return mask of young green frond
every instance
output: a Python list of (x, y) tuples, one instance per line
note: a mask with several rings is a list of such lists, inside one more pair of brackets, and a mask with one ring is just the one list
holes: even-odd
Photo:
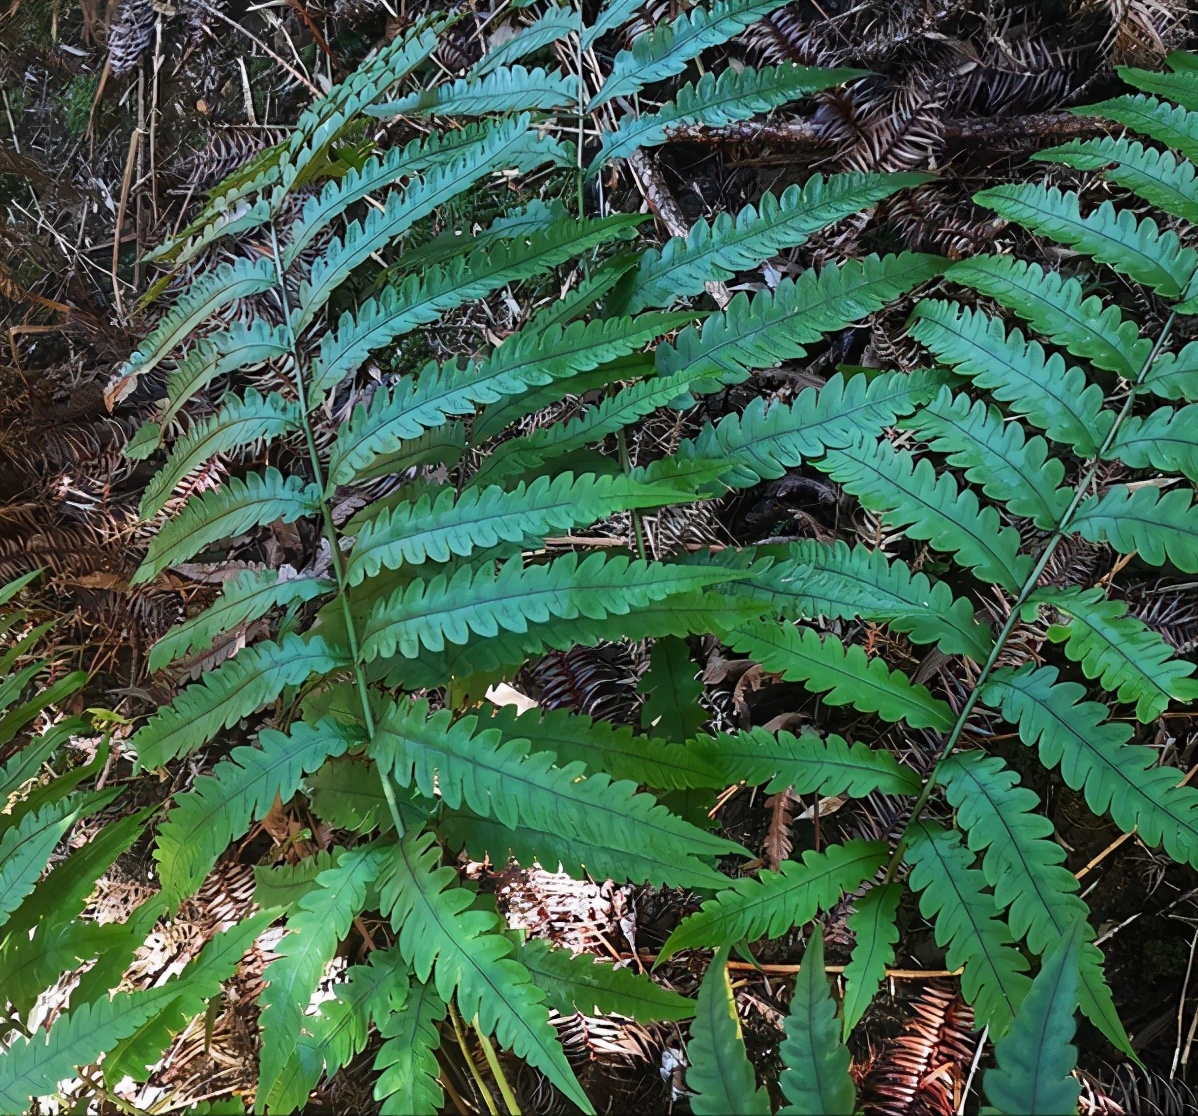
[(379, 1032), (384, 1040), (375, 1059), (374, 1068), (380, 1074), (373, 1094), (381, 1103), (380, 1116), (436, 1116), (442, 1109), (444, 1094), (439, 1080), (440, 1066), (435, 1052), (440, 1044), (438, 1025), (447, 1013), (446, 1003), (430, 984), (414, 981), (402, 1003), (392, 1007), (379, 1022)]
[(392, 117), (404, 114), (469, 117), (529, 110), (551, 111), (576, 106), (579, 100), (577, 76), (557, 70), (548, 72), (542, 68), (529, 69), (519, 65), (493, 70), (479, 79), (462, 78), (448, 84), (408, 94), (396, 100), (366, 107), (365, 112), (371, 116)]
[(1191, 160), (1198, 159), (1198, 114), (1150, 96), (1136, 94), (1122, 96), (1073, 110), (1083, 115), (1109, 119), (1166, 144)]

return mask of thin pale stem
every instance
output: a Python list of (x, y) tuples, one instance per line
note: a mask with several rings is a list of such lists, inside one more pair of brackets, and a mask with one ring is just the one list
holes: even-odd
[[(941, 767), (958, 744), (968, 720), (1018, 620), (1023, 607), (1031, 596), (1057, 548), (1068, 533), (1069, 525), (1094, 481), (1106, 455), (1135, 402), (1139, 388), (1158, 357), (1171, 332), (1177, 312), (1171, 311), (1106, 437), (1075, 488), (1072, 499), (1052, 534), (1045, 544), (1032, 571), (1024, 583), (996, 639), (991, 652), (947, 737), (944, 750), (926, 780), (907, 824), (907, 830), (919, 819), (936, 785)], [(906, 839), (900, 841), (887, 866), (886, 881), (892, 880), (906, 848)]]
[(455, 1006), (451, 1000), (447, 1005), (457, 1041), (469, 1071), (482, 1098), (491, 1116), (499, 1116), (498, 1109), (492, 1096), (475, 1064), (473, 1055), (470, 1050), (460, 1016)]
[(480, 1026), (476, 1015), (473, 1025), (485, 1058), (498, 1086), (502, 1098), (510, 1116), (522, 1116), (522, 1111), (516, 1099), (493, 1045)]
[[(375, 725), (364, 666), (361, 660), (360, 645), (350, 603), (348, 586), (336, 528), (329, 503), (323, 466), (308, 417), (307, 399), (302, 360), (297, 339), (291, 325), (291, 317), (276, 229), (272, 220), (270, 229), (278, 289), (288, 333), (295, 370), (294, 381), (310, 465), (318, 492), (323, 531), (328, 546), (349, 647), (352, 669), (368, 740), (374, 741)], [(402, 838), (405, 832), (390, 775), (379, 766), (379, 772), (383, 791), (398, 837)]]

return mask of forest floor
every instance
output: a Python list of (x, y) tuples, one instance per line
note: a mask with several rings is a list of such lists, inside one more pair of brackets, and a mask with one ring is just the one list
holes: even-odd
[[(144, 589), (128, 583), (144, 540), (134, 513), (145, 475), (120, 457), (139, 416), (106, 407), (103, 387), (146, 329), (136, 304), (155, 275), (141, 260), (226, 173), (283, 136), (302, 108), (411, 17), (383, 0), (295, 0), (265, 5), (213, 1), (0, 0), (0, 581), (42, 564), (52, 574), (41, 605), (70, 616), (58, 654), (96, 673), (85, 701), (133, 719), (172, 694), (168, 684), (146, 674), (146, 650), (205, 586), (203, 568)], [(1004, 66), (993, 62), (993, 38), (979, 31), (946, 57), (940, 27), (921, 4), (875, 2), (869, 41), (849, 4), (800, 4), (745, 47), (781, 58), (848, 35), (892, 81), (872, 102), (838, 107), (711, 144), (676, 141), (659, 150), (640, 176), (608, 184), (654, 216), (661, 237), (818, 170), (936, 168), (936, 186), (894, 205), (886, 216), (891, 236), (914, 249), (960, 255), (986, 246), (989, 221), (968, 203), (972, 191), (1019, 174), (1028, 154), (1080, 129), (1066, 106), (1100, 98), (1113, 80), (1114, 57), (1145, 62), (1198, 41), (1179, 5), (1131, 4), (1125, 8), (1166, 13), (1140, 41), (1129, 16), (1121, 46), (1086, 13), (1103, 5), (977, 4), (1017, 48)], [(1091, 1113), (1195, 1112), (1198, 877), (1092, 817), (1075, 793), (1025, 763), (1079, 874), (1108, 962), (1108, 977), (1145, 1068), (1111, 1067), (1113, 1054), (1088, 1026), (1079, 1035)], [(883, 1115), (955, 1112), (979, 1042), (942, 955), (926, 929), (905, 935), (906, 951), (855, 1055), (871, 1111)], [(477, 870), (511, 920), (570, 945), (641, 966), (651, 959), (695, 897), (599, 882), (584, 886), (538, 869)], [(181, 1035), (135, 1103), (145, 1109), (167, 1093), (194, 1101), (253, 1089), (256, 997), (262, 967), (250, 964), (227, 991), (209, 1035), (203, 1018)], [(632, 1113), (678, 1110), (682, 1037), (675, 1027), (632, 1027), (579, 1017), (562, 1030), (568, 1051)], [(129, 978), (147, 982), (252, 908), (252, 866), (282, 842), (305, 839), (300, 819), (274, 811), (157, 938)], [(781, 537), (860, 537), (869, 524), (840, 524), (831, 488), (789, 478), (729, 501), (685, 532), (720, 543)], [(529, 671), (522, 685), (535, 699), (618, 720), (635, 719), (638, 661), (617, 647), (601, 655), (556, 654)], [(741, 787), (723, 799), (718, 821), (732, 838), (777, 856), (788, 840), (817, 843), (836, 831), (838, 803), (778, 803)], [(755, 1060), (774, 1056), (786, 982), (798, 953), (783, 942), (735, 973), (742, 1024)], [(712, 649), (704, 675), (715, 725), (783, 723), (791, 694), (719, 658)], [(903, 358), (902, 316), (893, 313), (843, 337), (840, 348), (777, 378), (779, 394), (818, 381), (831, 362)], [(1198, 594), (1191, 588), (1142, 586), (1142, 603), (1179, 651), (1198, 646)], [(149, 850), (140, 846), (105, 880), (94, 902), (99, 917), (122, 918), (155, 887)], [(1161, 744), (1182, 771), (1198, 771), (1198, 714), (1180, 712), (1160, 722)], [(352, 1066), (324, 1090), (327, 1111), (370, 1111), (368, 1085)], [(849, 251), (862, 229), (850, 220), (803, 248), (802, 265)], [(481, 10), (441, 53), (445, 70), (455, 73), (485, 32)], [(692, 995), (701, 975), (682, 957), (658, 974), (679, 991)], [(123, 808), (164, 800), (178, 785), (144, 781)], [(269, 562), (291, 561), (308, 542), (279, 530)], [(831, 919), (829, 962), (843, 965), (851, 938)], [(975, 84), (933, 81), (971, 58)], [(471, 1095), (467, 1075), (451, 1065), (459, 1094)], [(1061, 561), (1093, 562), (1081, 551)]]

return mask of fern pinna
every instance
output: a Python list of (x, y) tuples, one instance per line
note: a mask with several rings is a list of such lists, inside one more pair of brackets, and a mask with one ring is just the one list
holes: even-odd
[[(917, 175), (820, 175), (653, 248), (640, 245), (641, 217), (588, 214), (553, 195), (666, 136), (676, 124), (740, 120), (849, 75), (790, 67), (698, 78), (656, 110), (615, 112), (623, 97), (682, 74), (696, 57), (779, 5), (718, 0), (636, 38), (594, 91), (577, 75), (523, 64), (553, 41), (568, 14), (549, 9), (463, 78), (417, 89), (439, 25), (399, 38), (304, 114), (293, 136), (220, 186), (199, 218), (155, 257), (192, 277), (109, 389), (159, 394), (161, 415), (132, 445), (134, 457), (166, 452), (141, 508), (157, 529), (138, 576), (142, 582), (268, 524), (294, 525), (322, 542), (304, 570), (245, 570), (154, 650), (154, 667), (198, 660), (229, 633), (273, 615), (279, 630), (210, 669), (128, 739), (142, 770), (194, 755), (264, 708), (271, 720), (175, 799), (154, 848), (166, 902), (173, 910), (272, 805), (301, 795), (337, 838), (333, 848), (263, 876), (259, 903), (287, 926), (262, 992), (259, 1111), (288, 1112), (379, 1033), (376, 1093), (387, 1112), (436, 1112), (443, 1101), (435, 1047), (467, 1025), (537, 1069), (583, 1111), (594, 1111), (564, 1055), (549, 1013), (610, 1011), (646, 1019), (694, 1019), (689, 1080), (695, 1111), (769, 1111), (769, 1100), (739, 1052), (722, 950), (803, 927), (851, 895), (856, 941), (839, 1022), (814, 929), (788, 1021), (780, 1086), (790, 1112), (851, 1111), (855, 1102), (845, 1041), (892, 964), (903, 885), (916, 896), (979, 1018), (1000, 1043), (993, 1098), (1062, 1095), (1073, 999), (1117, 1047), (1128, 1050), (1074, 880), (1031, 791), (967, 729), (979, 700), (999, 713), (1099, 812), (1180, 860), (1195, 861), (1194, 795), (1075, 681), (1061, 680), (1070, 663), (1145, 721), (1193, 693), (1188, 667), (1100, 587), (1040, 584), (1058, 545), (1071, 534), (1189, 572), (1198, 568), (1189, 493), (1111, 481), (1116, 469), (1188, 472), (1185, 407), (1144, 412), (1145, 398), (1188, 399), (1192, 360), (1085, 293), (1080, 281), (1003, 255), (955, 263), (908, 253), (825, 264), (707, 313), (704, 291), (924, 177)], [(721, 950), (695, 1003), (639, 977), (519, 939), (454, 866), (459, 854), (690, 889), (707, 896), (661, 950)], [(755, 402), (686, 436), (671, 455), (635, 468), (621, 448), (630, 425), (747, 380), (943, 274), (1024, 318), (1038, 335), (1093, 367), (1080, 370), (983, 310), (938, 299), (919, 304), (909, 329), (943, 367), (911, 372), (846, 370), (782, 403)], [(954, 576), (939, 580), (879, 551), (817, 541), (649, 558), (640, 515), (749, 488), (804, 466), (822, 470), (875, 515), (941, 554)], [(924, 771), (878, 746), (818, 729), (704, 734), (685, 636), (705, 634), (822, 700), (939, 736), (938, 763)], [(743, 781), (806, 795), (892, 795), (910, 804), (899, 841), (850, 840), (744, 875), (745, 850), (657, 800), (672, 790), (712, 807), (721, 788)], [(1076, 195), (1028, 184), (981, 193), (979, 202), (1189, 311), (1196, 254), (1151, 220), (1105, 205), (1083, 217)], [(567, 713), (498, 709), (492, 688), (541, 652), (624, 639), (653, 640), (644, 733)], [(514, 285), (555, 295), (500, 344), (413, 363), (421, 332)], [(832, 625), (857, 618), (976, 664), (959, 707), (892, 668)], [(1190, 189), (1190, 164), (1124, 140), (1058, 151), (1167, 209)], [(365, 911), (378, 912), (392, 930), (317, 1008), (311, 1005), (330, 962)], [(1104, 111), (1184, 151), (1189, 116), (1152, 98), (1127, 98)], [(56, 1071), (95, 1057), (79, 1038), (117, 999), (78, 1005), (48, 1032)], [(368, 141), (362, 115), (471, 119), (386, 150)], [(1066, 653), (1059, 665), (1011, 666), (1016, 626), (1041, 612)], [(5, 1097), (23, 1102), (52, 1085), (37, 1042), (5, 1056)], [(547, 540), (627, 513), (629, 552), (563, 550)], [(197, 1003), (193, 994), (143, 1003), (128, 1015), (144, 1049)], [(436, 218), (469, 194), (496, 199), (494, 216), (477, 231), (436, 235)], [(617, 2), (572, 32), (586, 50), (633, 11)], [(505, 208), (498, 185), (513, 171), (545, 184), (545, 195)], [(568, 420), (535, 426), (522, 419), (590, 391), (601, 397)], [(997, 592), (1006, 610), (996, 633), (974, 603)], [(1062, 1041), (1031, 1059), (1026, 1037), (1050, 1027)], [(1033, 983), (1029, 958), (1066, 939), (1075, 945), (1046, 957)], [(218, 384), (230, 390), (206, 415), (195, 399)], [(1103, 372), (1129, 386), (1108, 406)], [(601, 131), (588, 161), (572, 142)], [(130, 1057), (112, 1057), (103, 1072), (129, 1072)], [(512, 1107), (500, 1061), (491, 1060), (496, 1083)]]

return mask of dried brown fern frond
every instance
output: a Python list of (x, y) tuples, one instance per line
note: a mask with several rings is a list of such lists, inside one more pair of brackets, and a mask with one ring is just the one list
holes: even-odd
[(1187, 654), (1198, 646), (1198, 596), (1195, 592), (1198, 583), (1188, 581), (1172, 583), (1158, 581), (1153, 583), (1133, 587), (1126, 592), (1130, 613), (1155, 630), (1180, 654)]
[(964, 1079), (975, 1050), (973, 1013), (953, 984), (933, 982), (924, 987), (913, 1003), (902, 1033), (884, 1047), (864, 1084), (862, 1097), (867, 1111), (876, 1116), (954, 1116), (961, 1096)]
[(114, 76), (120, 77), (132, 70), (138, 63), (153, 41), (158, 16), (151, 0), (124, 0), (110, 28), (107, 42), (108, 64)]
[(1189, 1116), (1198, 1109), (1198, 1093), (1182, 1080), (1167, 1078), (1161, 1074), (1124, 1063), (1105, 1073), (1095, 1074), (1079, 1071), (1078, 1077), (1082, 1085), (1079, 1110), (1082, 1116)]
[(526, 670), (529, 685), (545, 709), (565, 709), (621, 724), (632, 724), (638, 719), (640, 700), (636, 694), (637, 676), (635, 664), (628, 649), (622, 645), (611, 644), (595, 648), (574, 647), (564, 651), (553, 651)]
[(869, 77), (822, 96), (814, 120), (824, 138), (839, 145), (838, 157), (847, 167), (862, 170), (897, 170), (935, 166), (943, 143), (942, 103), (936, 91), (917, 76), (900, 82), (882, 77)]

